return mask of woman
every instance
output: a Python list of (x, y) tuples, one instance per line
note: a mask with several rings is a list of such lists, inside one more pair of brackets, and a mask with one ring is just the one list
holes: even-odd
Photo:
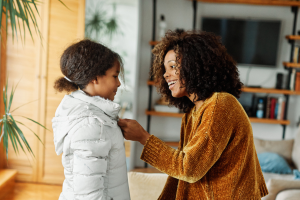
[(185, 32), (181, 33), (169, 32), (153, 50), (155, 58), (151, 72), (157, 83), (158, 91), (168, 100), (170, 104), (182, 109), (185, 113), (182, 119), (181, 132), (179, 146), (177, 150), (170, 147), (153, 135), (148, 134), (135, 120), (120, 120), (119, 124), (126, 139), (137, 141), (144, 145), (141, 159), (163, 172), (169, 175), (168, 179), (159, 199), (164, 200), (174, 199), (178, 200), (213, 199), (217, 200), (236, 199), (260, 199), (268, 193), (256, 153), (253, 141), (253, 135), (250, 122), (242, 107), (237, 100), (240, 94), (243, 85), (240, 81), (238, 71), (234, 61), (221, 43), (219, 37), (207, 32)]

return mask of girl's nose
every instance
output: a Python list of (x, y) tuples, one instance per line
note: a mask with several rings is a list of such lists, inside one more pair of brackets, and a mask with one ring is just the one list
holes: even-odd
[(118, 87), (122, 86), (121, 85), (121, 83), (118, 77)]

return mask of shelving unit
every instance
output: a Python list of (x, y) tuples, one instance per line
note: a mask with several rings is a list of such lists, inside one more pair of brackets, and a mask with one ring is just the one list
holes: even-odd
[[(291, 53), (289, 62), (283, 62), (283, 65), (289, 73), (289, 77), (287, 81), (290, 82), (290, 77), (292, 73), (292, 69), (296, 68), (300, 68), (300, 63), (293, 63), (293, 59), (295, 40), (300, 40), (300, 35), (296, 35), (296, 25), (298, 12), (298, 8), (300, 5), (299, 1), (270, 0), (191, 0), (193, 8), (193, 28), (195, 29), (196, 25), (197, 7), (197, 2), (218, 3), (248, 4), (252, 5), (285, 6), (291, 6), (291, 10), (294, 14), (292, 35), (287, 35), (286, 38), (291, 45)], [(284, 140), (285, 136), (286, 126), (290, 124), (290, 120), (287, 120), (287, 115), (289, 100), (289, 95), (300, 95), (300, 92), (292, 91), (288, 88), (283, 90), (279, 89), (267, 88), (255, 88), (246, 87), (242, 88), (243, 92), (255, 93), (278, 94), (282, 94), (285, 96), (286, 100), (284, 118), (284, 120), (270, 119), (266, 119), (254, 118), (250, 117), (249, 120), (254, 123), (279, 124), (283, 126), (283, 130), (282, 137)], [(147, 116), (147, 131), (150, 132), (150, 126), (151, 116), (170, 117), (182, 117), (184, 113), (179, 113), (157, 112), (152, 109), (152, 90), (155, 83), (150, 76), (150, 80), (148, 80), (147, 84), (149, 88), (149, 97), (148, 108), (145, 113)], [(156, 23), (155, 25), (156, 17), (156, 0), (153, 0), (153, 27), (152, 40), (148, 42), (152, 49), (160, 42), (155, 40), (156, 27)], [(167, 144), (179, 144), (175, 141)], [(147, 165), (145, 162), (145, 168)]]
[[(290, 121), (289, 120), (285, 120), (269, 119), (263, 119), (250, 117), (249, 120), (254, 123), (263, 123), (272, 124), (289, 125), (290, 123)], [(174, 117), (183, 118), (181, 117), (185, 114), (183, 113), (177, 113), (161, 112), (157, 112), (153, 110), (146, 110), (145, 114), (148, 115), (154, 116), (169, 117)]]
[(287, 68), (299, 68), (300, 67), (300, 63), (285, 62), (284, 63), (283, 61), (283, 66), (285, 66)]
[(215, 3), (224, 3), (241, 4), (259, 5), (274, 6), (300, 6), (300, 2), (296, 1), (291, 1), (293, 0), (287, 1), (289, 0), (197, 0), (198, 2)]

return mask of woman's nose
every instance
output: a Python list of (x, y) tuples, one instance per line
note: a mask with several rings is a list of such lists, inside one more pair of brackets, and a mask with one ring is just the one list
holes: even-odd
[(163, 76), (166, 80), (167, 77), (169, 77), (169, 73), (166, 71)]

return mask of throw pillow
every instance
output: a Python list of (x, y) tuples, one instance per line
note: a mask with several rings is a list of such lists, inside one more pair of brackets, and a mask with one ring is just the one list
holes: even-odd
[(295, 179), (300, 180), (300, 172), (298, 170), (294, 169), (293, 171), (294, 177), (295, 175), (294, 179), (297, 180)]
[(145, 200), (149, 200), (158, 199), (163, 189), (165, 184), (168, 177), (168, 175), (163, 173), (145, 173), (133, 172), (129, 172), (128, 175), (129, 188), (130, 192), (131, 200), (138, 200), (142, 199)]
[(298, 170), (300, 170), (300, 127), (299, 127), (295, 137), (295, 141), (293, 147), (292, 156), (292, 160)]
[(280, 155), (285, 158), (288, 162), (289, 163), (291, 163), (292, 159), (292, 153), (294, 141), (293, 139), (289, 140), (264, 140), (256, 138), (254, 138), (254, 142), (256, 150), (257, 153), (270, 152), (276, 153)]
[(279, 192), (283, 191), (284, 190), (299, 188), (300, 190), (300, 181), (294, 180), (290, 180), (274, 179), (270, 179), (267, 184), (267, 186), (269, 193), (267, 196), (263, 197), (262, 196), (262, 200), (274, 200)]
[(288, 174), (292, 173), (292, 171), (285, 159), (281, 156), (275, 153), (269, 152), (265, 152), (263, 153), (259, 153), (258, 156), (259, 161), (261, 168), (261, 169), (263, 172), (267, 172), (283, 174)]

